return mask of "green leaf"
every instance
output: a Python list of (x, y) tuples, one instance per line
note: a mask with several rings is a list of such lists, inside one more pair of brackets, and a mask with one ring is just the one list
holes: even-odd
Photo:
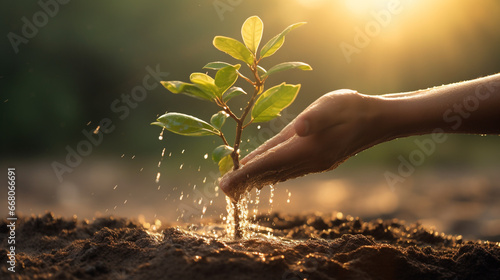
[(181, 93), (198, 99), (206, 100), (214, 102), (215, 96), (212, 91), (208, 91), (203, 88), (201, 88), (196, 85), (191, 84), (180, 81), (161, 81), (161, 84), (168, 90), (175, 94)]
[(215, 82), (213, 78), (206, 74), (202, 73), (195, 72), (190, 75), (190, 81), (206, 91), (207, 92), (212, 93), (213, 98), (214, 98), (218, 95), (218, 90), (215, 84)]
[(234, 66), (230, 64), (225, 62), (218, 61), (216, 62), (211, 62), (205, 65), (203, 68), (204, 69), (220, 70), (221, 69), (228, 66)]
[(222, 176), (233, 169), (234, 165), (233, 162), (231, 155), (227, 155), (218, 162), (219, 169), (221, 176)]
[(213, 45), (219, 50), (228, 54), (234, 58), (242, 61), (249, 65), (253, 64), (254, 57), (252, 53), (240, 42), (235, 39), (223, 36), (216, 36), (213, 41)]
[(274, 66), (271, 68), (269, 70), (264, 76), (269, 76), (272, 74), (283, 71), (291, 69), (298, 69), (306, 71), (308, 70), (312, 70), (311, 66), (305, 63), (301, 62), (285, 62)]
[(241, 32), (243, 40), (247, 48), (255, 55), (261, 40), (263, 32), (263, 23), (261, 19), (257, 16), (252, 16), (245, 21), (242, 26)]
[(174, 133), (187, 136), (195, 136), (216, 135), (220, 135), (220, 131), (211, 125), (204, 121), (192, 116), (184, 114), (171, 112), (173, 113), (168, 113), (161, 116), (156, 120), (158, 121), (151, 124), (160, 126)]
[(220, 130), (224, 124), (227, 118), (230, 115), (223, 111), (219, 111), (218, 113), (214, 114), (211, 118), (210, 123), (216, 128)]
[[(219, 146), (213, 150), (212, 155), (212, 160), (217, 163), (218, 163), (225, 157), (231, 154), (234, 150), (232, 147), (225, 145), (221, 145)], [(231, 158), (231, 162), (232, 162), (232, 158), (230, 157)]]
[(223, 101), (226, 102), (227, 102), (234, 97), (244, 94), (248, 94), (241, 88), (239, 87), (232, 87), (224, 93), (223, 97)]
[(227, 66), (217, 71), (215, 78), (215, 85), (217, 86), (218, 90), (218, 96), (221, 97), (223, 93), (227, 90), (235, 83), (238, 78), (237, 70), (242, 66), (238, 64), (234, 66)]
[(268, 121), (280, 115), (281, 111), (292, 103), (297, 95), (300, 89), (300, 85), (292, 85), (283, 83), (279, 85), (271, 88), (264, 92), (257, 100), (252, 110), (252, 116), (253, 122), (263, 122)]
[(265, 44), (261, 50), (260, 55), (261, 58), (267, 57), (273, 55), (283, 44), (285, 39), (285, 35), (292, 30), (305, 24), (307, 23), (303, 22), (299, 22), (301, 23), (296, 23), (289, 26), (283, 31), (279, 34), (274, 37)]

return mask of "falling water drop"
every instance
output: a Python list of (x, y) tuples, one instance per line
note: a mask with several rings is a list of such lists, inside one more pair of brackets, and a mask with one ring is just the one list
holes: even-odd
[(261, 129), (261, 125), (259, 125), (258, 124), (257, 129)]
[(116, 189), (118, 186), (119, 185), (115, 185), (113, 188), (113, 190), (117, 190)]
[(162, 173), (158, 172), (156, 178), (155, 182), (158, 183), (159, 183), (160, 178), (161, 174)]
[(206, 183), (207, 179), (207, 177), (204, 177), (203, 181), (202, 182), (202, 183)]
[(185, 150), (184, 148), (181, 152), (181, 154), (184, 154)]
[(166, 128), (163, 127), (158, 138), (160, 141), (163, 140), (163, 136), (164, 130)]
[(184, 164), (181, 164), (179, 168), (181, 171), (182, 169)]
[(270, 185), (270, 197), (269, 199), (270, 207), (268, 211), (268, 214), (271, 214), (272, 212), (273, 204), (274, 190), (274, 186), (272, 185)]
[(181, 192), (181, 194), (179, 198), (179, 200), (182, 200), (183, 198), (183, 192)]
[(204, 156), (204, 159), (208, 159), (208, 154), (207, 152)]

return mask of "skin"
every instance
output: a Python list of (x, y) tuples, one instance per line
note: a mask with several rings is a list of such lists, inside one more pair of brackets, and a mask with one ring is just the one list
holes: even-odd
[(412, 92), (374, 96), (361, 94), (353, 90), (344, 89), (333, 91), (322, 96), (310, 105), (279, 133), (241, 160), (242, 168), (228, 173), (220, 180), (220, 187), (234, 202), (242, 193), (254, 187), (260, 188), (312, 173), (322, 172), (334, 169), (350, 157), (377, 144), (403, 137), (433, 133), (438, 128), (440, 132), (449, 133), (487, 134), (500, 135), (500, 73), (478, 79)]

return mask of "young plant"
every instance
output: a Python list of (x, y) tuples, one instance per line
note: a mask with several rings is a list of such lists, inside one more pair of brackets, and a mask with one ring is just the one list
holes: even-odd
[[(249, 69), (252, 77), (246, 77), (240, 72), (241, 64), (232, 64), (218, 61), (205, 64), (204, 69), (216, 70), (214, 78), (206, 74), (195, 72), (190, 75), (190, 83), (179, 81), (163, 81), (162, 85), (174, 94), (180, 93), (213, 103), (221, 109), (207, 122), (190, 115), (171, 112), (161, 116), (152, 124), (160, 126), (174, 133), (187, 136), (208, 136), (212, 135), (220, 137), (223, 143), (212, 151), (212, 158), (218, 165), (221, 176), (228, 172), (239, 168), (240, 150), (239, 150), (243, 130), (252, 123), (267, 122), (280, 115), (280, 112), (291, 104), (299, 92), (300, 84), (294, 85), (283, 83), (270, 88), (264, 91), (264, 86), (269, 76), (290, 69), (313, 70), (308, 64), (301, 62), (286, 62), (278, 64), (266, 70), (260, 64), (262, 60), (274, 54), (283, 45), (286, 35), (292, 30), (306, 23), (302, 22), (291, 25), (270, 40), (258, 51), (263, 32), (263, 21), (257, 16), (252, 16), (243, 23), (241, 33), (244, 44), (235, 39), (223, 36), (216, 36), (213, 41), (213, 45), (219, 50), (244, 63)], [(236, 126), (236, 134), (231, 146), (221, 129), (228, 118), (234, 119)], [(247, 96), (248, 102), (238, 117), (228, 104), (230, 100), (239, 96)], [(249, 95), (243, 88), (233, 86), (239, 77), (250, 84), (252, 91)], [(235, 222), (235, 236), (240, 237), (238, 207), (233, 202)], [(246, 121), (249, 114), (251, 119)]]

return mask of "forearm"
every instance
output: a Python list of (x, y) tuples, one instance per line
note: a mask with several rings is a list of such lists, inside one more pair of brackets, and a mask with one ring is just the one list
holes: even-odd
[(500, 134), (500, 74), (473, 80), (409, 93), (384, 95), (380, 97), (379, 105), (381, 109), (383, 121), (386, 125), (388, 138), (394, 138), (431, 133), (437, 130), (441, 132), (452, 133), (487, 134)]

